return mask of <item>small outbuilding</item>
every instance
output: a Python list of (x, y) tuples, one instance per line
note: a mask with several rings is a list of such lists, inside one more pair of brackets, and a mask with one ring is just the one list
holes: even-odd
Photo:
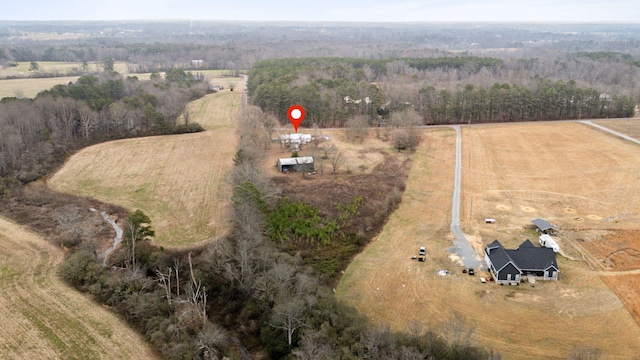
[(536, 230), (540, 233), (547, 234), (552, 234), (559, 230), (547, 221), (543, 219), (539, 218), (537, 218), (530, 221), (536, 226)]
[(286, 158), (282, 158), (278, 159), (277, 165), (279, 172), (309, 172), (314, 170), (314, 161), (313, 157), (308, 156), (306, 157)]

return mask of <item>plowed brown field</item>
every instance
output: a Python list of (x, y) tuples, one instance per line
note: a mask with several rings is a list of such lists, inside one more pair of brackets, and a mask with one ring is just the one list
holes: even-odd
[(0, 317), (2, 321), (0, 328), (0, 357), (4, 359), (148, 359), (158, 358), (147, 343), (122, 320), (115, 315), (65, 284), (56, 275), (57, 267), (63, 259), (63, 253), (37, 235), (16, 224), (0, 218)]
[[(390, 324), (394, 329), (405, 330), (413, 320), (435, 330), (455, 312), (461, 313), (475, 330), (472, 342), (494, 349), (508, 359), (564, 358), (576, 347), (588, 346), (600, 348), (608, 358), (629, 358), (640, 353), (640, 328), (619, 299), (585, 262), (568, 260), (558, 255), (560, 281), (513, 287), (479, 283), (478, 276), (488, 276), (482, 271), (474, 277), (462, 274), (459, 265), (449, 259), (447, 248), (452, 245), (449, 229), (455, 150), (454, 130), (427, 130), (415, 156), (402, 203), (378, 237), (349, 266), (337, 289), (337, 296), (358, 309), (376, 322)], [(640, 152), (636, 146), (579, 123), (481, 126), (463, 128), (463, 176), (461, 220), (463, 229), (479, 250), (496, 238), (508, 247), (515, 247), (528, 238), (537, 241), (536, 233), (527, 229), (531, 219), (538, 217), (546, 218), (561, 228), (560, 245), (577, 258), (586, 247), (576, 248), (571, 245), (599, 239), (600, 234), (637, 228), (640, 211), (640, 193), (634, 191), (640, 184)], [(428, 261), (422, 264), (410, 259), (422, 244), (427, 247)], [(452, 274), (444, 277), (436, 275), (437, 269), (448, 269)], [(497, 224), (484, 224), (485, 217), (497, 218)]]

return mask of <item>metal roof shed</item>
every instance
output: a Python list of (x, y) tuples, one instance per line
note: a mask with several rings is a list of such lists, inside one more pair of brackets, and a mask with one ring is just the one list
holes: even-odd
[(308, 157), (286, 158), (282, 158), (278, 159), (277, 165), (279, 172), (300, 171), (314, 171), (314, 161), (313, 157), (306, 156)]
[(559, 230), (544, 219), (536, 218), (531, 221), (538, 229), (540, 231), (544, 233)]

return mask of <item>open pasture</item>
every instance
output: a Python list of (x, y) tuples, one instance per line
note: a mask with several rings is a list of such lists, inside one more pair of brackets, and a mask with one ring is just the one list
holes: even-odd
[(39, 92), (50, 89), (56, 85), (67, 84), (70, 82), (75, 82), (78, 78), (78, 76), (69, 76), (67, 77), (37, 78), (5, 79), (0, 80), (0, 99), (6, 97), (34, 98)]
[(57, 268), (63, 259), (63, 252), (37, 235), (14, 223), (0, 218), (0, 314), (2, 318), (2, 325), (0, 329), (0, 356), (4, 359), (122, 359), (130, 358), (151, 359), (157, 358), (149, 345), (121, 319), (107, 309), (103, 308), (61, 281), (56, 274)]
[[(30, 62), (20, 62), (17, 67), (0, 67), (0, 99), (4, 97), (34, 98), (39, 92), (50, 89), (56, 85), (64, 85), (77, 80), (80, 76), (67, 76), (68, 72), (81, 67), (82, 63), (42, 62), (38, 62), (40, 72), (55, 73), (59, 75), (55, 77), (37, 78), (30, 78), (29, 66)], [(143, 74), (129, 74), (127, 64), (123, 62), (118, 62), (113, 66), (117, 72), (126, 76), (135, 76), (142, 80), (147, 80), (151, 77), (149, 73)], [(89, 71), (101, 71), (101, 64), (97, 63), (89, 63)]]
[[(393, 329), (406, 330), (414, 320), (447, 334), (441, 325), (456, 313), (464, 315), (466, 327), (476, 329), (471, 341), (491, 348), (509, 359), (565, 358), (573, 349), (588, 346), (600, 348), (608, 358), (628, 358), (640, 352), (640, 328), (625, 307), (630, 302), (618, 298), (600, 278), (583, 261), (571, 261), (559, 256), (560, 281), (528, 284), (516, 287), (480, 283), (477, 277), (489, 275), (481, 270), (473, 277), (463, 274), (459, 265), (451, 259), (447, 250), (453, 243), (449, 230), (455, 148), (455, 136), (452, 130), (425, 130), (423, 141), (416, 152), (401, 207), (393, 214), (381, 233), (353, 262), (345, 272), (337, 290), (337, 296), (357, 308), (375, 322), (391, 325)], [(562, 229), (586, 233), (585, 239), (596, 239), (598, 232), (625, 231), (638, 226), (634, 216), (622, 214), (638, 213), (637, 192), (640, 156), (637, 147), (578, 123), (477, 126), (463, 128), (463, 174), (461, 226), (478, 251), (496, 238), (508, 247), (515, 247), (526, 239), (537, 240), (536, 233), (527, 229), (532, 218), (544, 217)], [(426, 246), (428, 258), (424, 264), (411, 259), (420, 246)], [(435, 274), (438, 269), (449, 269), (450, 275), (442, 277)], [(485, 217), (497, 218), (497, 224), (484, 224)], [(570, 239), (559, 238), (560, 245), (569, 247)], [(615, 216), (618, 222), (608, 221)]]
[(201, 133), (120, 140), (100, 144), (86, 148), (71, 157), (67, 162), (48, 182), (53, 189), (94, 198), (119, 205), (131, 210), (140, 209), (149, 215), (156, 232), (156, 243), (165, 246), (184, 246), (223, 235), (231, 229), (230, 187), (225, 178), (233, 165), (233, 157), (236, 151), (235, 119), (241, 105), (242, 91), (224, 91), (208, 95), (190, 104), (192, 120), (201, 124), (207, 131)]

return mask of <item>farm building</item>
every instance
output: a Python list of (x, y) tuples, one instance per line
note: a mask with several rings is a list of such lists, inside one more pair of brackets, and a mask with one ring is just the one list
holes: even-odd
[(522, 276), (527, 276), (531, 275), (544, 280), (557, 280), (559, 271), (558, 265), (556, 261), (553, 249), (544, 247), (537, 247), (529, 240), (524, 241), (517, 249), (513, 250), (505, 249), (499, 241), (495, 240), (485, 248), (485, 261), (496, 283), (501, 284), (519, 284)]
[(555, 233), (558, 229), (545, 220), (543, 219), (537, 218), (530, 221), (536, 226), (536, 230), (541, 233), (546, 234), (551, 234)]
[(282, 144), (287, 145), (295, 144), (299, 145), (303, 145), (308, 143), (312, 141), (312, 136), (309, 134), (281, 134), (280, 136), (280, 140)]
[(279, 172), (297, 172), (314, 171), (314, 161), (313, 157), (298, 157), (296, 158), (282, 158), (278, 159), (277, 165)]

